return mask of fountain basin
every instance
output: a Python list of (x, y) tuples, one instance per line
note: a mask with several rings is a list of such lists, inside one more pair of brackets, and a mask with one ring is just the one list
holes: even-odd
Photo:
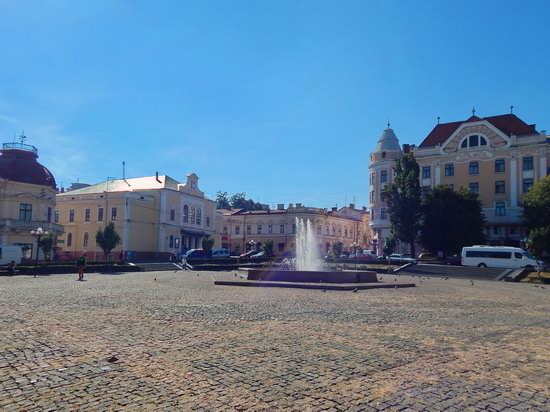
[(313, 282), (330, 283), (378, 283), (377, 273), (372, 271), (320, 271), (283, 270), (263, 269), (249, 269), (247, 279), (255, 281), (273, 281), (292, 282), (309, 283)]

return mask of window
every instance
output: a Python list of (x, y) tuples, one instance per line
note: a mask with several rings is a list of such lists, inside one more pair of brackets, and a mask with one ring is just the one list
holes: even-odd
[(257, 225), (257, 233), (258, 235), (262, 234), (262, 225)]
[(445, 165), (445, 176), (454, 176), (454, 164), (450, 163)]
[(524, 171), (533, 170), (533, 156), (523, 157), (523, 169)]
[(346, 234), (343, 236), (347, 238), (348, 236), (348, 230), (346, 227), (344, 233)]
[(495, 205), (495, 215), (498, 216), (503, 216), (506, 214), (505, 207), (505, 203), (503, 202), (496, 202)]
[(247, 235), (251, 235), (251, 225), (247, 225), (246, 229), (246, 233)]
[(370, 201), (370, 203), (374, 203), (374, 191), (370, 191), (369, 197)]
[(340, 226), (338, 229), (338, 236), (341, 237), (342, 237), (342, 229)]
[(505, 160), (503, 159), (496, 159), (495, 162), (495, 172), (497, 173), (501, 173), (505, 172)]
[(111, 211), (111, 219), (112, 221), (116, 221), (117, 219), (117, 208), (115, 207), (113, 207)]
[(285, 227), (282, 223), (280, 226), (280, 234), (284, 234), (285, 232)]
[(370, 175), (370, 185), (373, 185), (374, 184), (375, 174), (373, 171)]
[(179, 247), (179, 237), (175, 237), (174, 240), (174, 246), (177, 250)]
[(170, 220), (173, 221), (175, 220), (175, 211), (176, 210), (172, 209), (170, 211)]
[(50, 222), (51, 222), (52, 216), (52, 208), (50, 207), (48, 207), (47, 212), (47, 221)]
[(32, 204), (22, 203), (20, 203), (19, 220), (27, 221), (31, 221), (32, 219)]
[(171, 235), (169, 237), (169, 248), (173, 248), (174, 246), (174, 237), (175, 236)]
[(239, 235), (240, 233), (240, 226), (235, 226), (235, 235)]
[(473, 182), (469, 184), (469, 191), (472, 193), (479, 193), (479, 183), (477, 182)]
[(197, 207), (196, 212), (196, 223), (197, 225), (201, 225), (202, 215), (201, 208)]
[(522, 259), (523, 257), (522, 253), (514, 252), (514, 257), (517, 259)]
[(69, 222), (74, 222), (75, 218), (75, 213), (74, 209), (70, 209), (69, 212)]
[(195, 207), (193, 206), (191, 206), (190, 211), (190, 218), (189, 220), (191, 224), (195, 224)]
[(329, 234), (329, 226), (327, 223), (325, 226), (325, 235), (328, 236)]
[(424, 166), (422, 169), (422, 178), (426, 179), (431, 177), (431, 168), (428, 166)]
[(223, 228), (223, 234), (226, 235), (228, 234), (228, 228), (229, 227), (225, 226)]
[(268, 225), (268, 232), (269, 234), (273, 234), (273, 225)]
[(56, 209), (54, 212), (54, 222), (57, 223), (59, 222), (59, 210)]
[(460, 147), (463, 148), (471, 148), (481, 146), (487, 146), (487, 141), (483, 136), (475, 135), (471, 135), (463, 140)]
[(381, 218), (382, 220), (386, 220), (387, 218), (387, 212), (386, 208), (382, 208), (381, 211)]
[(69, 233), (67, 236), (67, 247), (70, 247), (72, 244), (72, 233)]
[(206, 218), (206, 226), (209, 227), (210, 227), (210, 218), (208, 215)]
[(189, 209), (188, 205), (184, 205), (183, 210), (183, 221), (184, 223), (188, 223), (189, 221)]
[(469, 167), (469, 174), (472, 175), (477, 175), (479, 172), (479, 164), (476, 160), (475, 162), (470, 162)]
[(380, 180), (381, 183), (386, 183), (387, 181), (387, 171), (381, 171)]
[(335, 236), (336, 236), (336, 229), (334, 225), (332, 227), (332, 235)]
[(533, 185), (533, 179), (531, 178), (527, 178), (529, 179), (523, 179), (523, 191), (524, 193), (528, 192)]
[(98, 207), (98, 215), (97, 220), (99, 221), (103, 221), (103, 219), (104, 209), (100, 207), (99, 209)]
[(89, 240), (89, 236), (88, 232), (86, 232), (84, 233), (83, 242), (83, 247), (88, 247)]
[(495, 193), (505, 193), (505, 181), (496, 181), (495, 184)]
[(91, 211), (88, 207), (86, 210), (85, 208), (85, 222), (89, 222), (90, 220), (91, 215)]
[[(502, 231), (501, 227), (497, 226), (494, 226), (493, 229), (493, 235), (501, 235)], [(495, 255), (497, 253), (508, 253), (506, 252), (494, 252), (491, 254)], [(491, 256), (489, 257), (495, 258), (499, 258), (499, 256)], [(502, 257), (505, 258), (509, 258), (509, 256), (507, 257)], [(507, 254), (510, 255), (510, 253)]]
[(292, 224), (292, 234), (296, 234), (297, 229), (296, 224)]

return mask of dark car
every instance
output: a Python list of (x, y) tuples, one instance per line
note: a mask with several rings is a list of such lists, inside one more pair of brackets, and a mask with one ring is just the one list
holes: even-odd
[(452, 255), (454, 256), (449, 256), (443, 259), (442, 262), (447, 265), (456, 265), (458, 266), (462, 264), (461, 259), (461, 257), (456, 255)]
[(205, 258), (206, 256), (203, 250), (201, 249), (190, 249), (190, 250), (186, 252), (185, 257), (187, 259), (196, 259)]

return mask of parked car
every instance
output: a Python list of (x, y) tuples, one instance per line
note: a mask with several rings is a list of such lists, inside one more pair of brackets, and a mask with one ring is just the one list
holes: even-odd
[(203, 250), (201, 249), (189, 249), (185, 254), (185, 258), (188, 259), (196, 259), (205, 258), (206, 256)]
[(438, 257), (432, 254), (427, 252), (422, 252), (418, 257), (418, 261), (427, 262), (434, 262), (438, 261)]
[(392, 254), (389, 256), (389, 260), (390, 264), (395, 263), (395, 264), (399, 264), (416, 263), (417, 261), (411, 255), (403, 254)]
[(446, 264), (447, 265), (455, 265), (459, 266), (462, 264), (461, 261), (461, 256), (453, 255), (451, 256), (447, 256), (447, 257), (442, 259), (442, 263)]
[(218, 248), (220, 249), (216, 249), (212, 250), (212, 258), (228, 258), (230, 257), (230, 253), (228, 249), (222, 248)]

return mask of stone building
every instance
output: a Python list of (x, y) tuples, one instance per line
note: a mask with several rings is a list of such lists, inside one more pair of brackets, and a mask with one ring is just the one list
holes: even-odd
[(25, 258), (36, 258), (37, 239), (30, 232), (40, 228), (56, 236), (64, 232), (62, 226), (53, 222), (57, 191), (55, 178), (49, 170), (37, 161), (38, 151), (36, 147), (21, 143), (4, 143), (0, 152), (0, 245), (18, 245), (22, 247)]
[(320, 252), (325, 255), (335, 243), (342, 242), (345, 251), (350, 251), (355, 247), (364, 249), (370, 242), (370, 231), (368, 227), (368, 212), (364, 209), (356, 209), (353, 204), (345, 208), (328, 210), (319, 208), (307, 207), (297, 202), (296, 206), (291, 203), (286, 209), (282, 203), (274, 210), (267, 210), (245, 211), (241, 209), (231, 210), (220, 210), (222, 217), (222, 226), (221, 241), (222, 247), (228, 248), (234, 253), (240, 253), (253, 249), (260, 250), (267, 240), (273, 240), (274, 253), (278, 255), (295, 250), (296, 218), (310, 220), (313, 226), (318, 239)]
[(198, 185), (199, 178), (195, 173), (188, 174), (186, 183), (182, 183), (168, 176), (155, 174), (155, 176), (110, 180), (101, 183), (62, 193), (57, 196), (57, 208), (55, 217), (65, 229), (65, 233), (58, 241), (64, 256), (71, 257), (86, 251), (90, 259), (101, 259), (103, 253), (95, 241), (96, 232), (111, 220), (122, 239), (122, 243), (114, 250), (112, 258), (116, 258), (122, 249), (125, 253), (126, 259), (133, 260), (164, 259), (173, 253), (177, 255), (189, 249), (201, 247), (202, 239), (215, 234), (215, 202), (206, 198)]

